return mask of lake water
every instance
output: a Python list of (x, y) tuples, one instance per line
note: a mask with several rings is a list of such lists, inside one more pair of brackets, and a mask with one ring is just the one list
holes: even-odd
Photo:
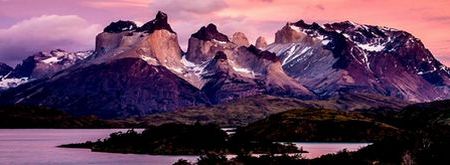
[[(58, 164), (76, 165), (83, 164), (102, 164), (106, 165), (125, 164), (136, 164), (169, 165), (175, 162), (179, 159), (183, 159), (195, 162), (197, 156), (167, 156), (127, 154), (104, 153), (92, 152), (87, 149), (78, 149), (60, 148), (55, 147), (62, 144), (75, 143), (89, 141), (94, 141), (98, 139), (107, 137), (111, 133), (119, 131), (126, 131), (126, 129), (0, 129), (0, 164), (43, 164), (41, 165)], [(304, 150), (311, 152), (304, 156), (312, 158), (325, 154), (336, 152), (346, 148), (350, 151), (356, 150), (367, 145), (366, 143), (294, 143), (298, 146), (302, 146)]]

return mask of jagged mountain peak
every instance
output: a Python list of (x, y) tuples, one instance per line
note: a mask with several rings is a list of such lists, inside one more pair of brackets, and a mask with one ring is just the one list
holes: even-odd
[(310, 24), (306, 23), (304, 20), (300, 20), (294, 23), (287, 23), (287, 25), (292, 25), (305, 29), (323, 30), (324, 28), (320, 25), (318, 23), (314, 22)]
[[(180, 72), (180, 68), (179, 68), (182, 51), (179, 45), (177, 35), (172, 29), (168, 22), (168, 17), (164, 12), (159, 11), (153, 20), (146, 23), (142, 26), (128, 32), (110, 33), (106, 31), (97, 35), (96, 40), (96, 53), (90, 62), (95, 63), (101, 63), (123, 58), (127, 58), (129, 57), (142, 59), (152, 65), (159, 65), (164, 64)], [(116, 29), (119, 30), (123, 27), (133, 26), (135, 24), (131, 22), (121, 22), (121, 24), (116, 23), (117, 27)], [(107, 28), (111, 30), (115, 28)]]
[(201, 27), (196, 33), (192, 34), (189, 40), (188, 48), (186, 56), (186, 59), (194, 63), (199, 64), (207, 61), (212, 59), (218, 51), (222, 51), (226, 54), (229, 55), (232, 53), (233, 49), (237, 47), (237, 43), (230, 42), (228, 36), (218, 31), (217, 26), (211, 23), (211, 24)]
[(158, 20), (165, 22), (168, 22), (168, 18), (167, 14), (161, 11), (158, 11), (157, 15), (156, 15), (155, 19)]
[(235, 43), (238, 46), (244, 46), (248, 47), (250, 44), (247, 37), (246, 36), (243, 32), (237, 32), (233, 34), (231, 42)]
[(230, 42), (230, 41), (227, 35), (223, 34), (218, 31), (217, 26), (212, 23), (211, 23), (206, 26), (201, 27), (200, 30), (193, 34), (192, 35), (191, 37), (197, 38), (197, 39), (209, 41), (210, 40), (215, 40), (223, 42)]
[(247, 49), (259, 58), (265, 59), (273, 62), (279, 62), (280, 60), (280, 59), (275, 53), (267, 51), (264, 51), (260, 49), (253, 45), (250, 45)]
[(142, 32), (153, 33), (153, 31), (162, 29), (167, 30), (172, 33), (175, 33), (172, 29), (168, 22), (168, 16), (164, 12), (158, 11), (158, 12), (153, 20), (146, 23), (137, 29), (138, 32)]
[(255, 47), (257, 47), (259, 49), (265, 49), (268, 45), (267, 41), (266, 41), (265, 37), (261, 36), (259, 36), (256, 41), (255, 43)]

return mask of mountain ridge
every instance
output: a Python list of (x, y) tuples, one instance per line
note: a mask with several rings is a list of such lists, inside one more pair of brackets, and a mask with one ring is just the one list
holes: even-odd
[(410, 101), (428, 101), (449, 98), (448, 91), (450, 79), (448, 68), (437, 61), (418, 39), (406, 32), (389, 28), (367, 25), (361, 25), (347, 21), (338, 23), (320, 25), (316, 23), (308, 24), (301, 20), (294, 23), (288, 23), (276, 33), (275, 43), (268, 46), (266, 50), (277, 53), (283, 62), (283, 67), (288, 74), (302, 82), (321, 96), (330, 97), (342, 90), (354, 90), (391, 96)]
[[(121, 21), (113, 22), (105, 28), (103, 32), (97, 35), (95, 51), (54, 72), (42, 72), (42, 77), (33, 82), (0, 93), (1, 104), (30, 104), (43, 105), (80, 115), (87, 115), (91, 113), (107, 118), (140, 116), (169, 111), (185, 107), (201, 105), (220, 104), (242, 98), (263, 95), (269, 95), (306, 100), (318, 100), (324, 102), (338, 98), (335, 105), (352, 109), (358, 105), (345, 99), (354, 98), (369, 100), (367, 96), (376, 96), (390, 97), (395, 100), (419, 102), (450, 98), (450, 73), (447, 68), (437, 61), (418, 39), (406, 32), (376, 26), (362, 25), (348, 22), (320, 25), (316, 23), (308, 24), (303, 21), (288, 23), (275, 34), (276, 38), (274, 43), (268, 45), (263, 37), (258, 37), (256, 46), (248, 44), (248, 40), (244, 33), (237, 32), (230, 38), (219, 31), (215, 24), (207, 24), (191, 35), (187, 52), (183, 52), (179, 46), (177, 34), (173, 30), (168, 22), (168, 16), (162, 12), (158, 12), (154, 19), (139, 27), (133, 21)], [(378, 104), (396, 106), (385, 99), (387, 104), (374, 100)], [(60, 62), (52, 56), (51, 64)], [(79, 100), (85, 100), (84, 105)]]

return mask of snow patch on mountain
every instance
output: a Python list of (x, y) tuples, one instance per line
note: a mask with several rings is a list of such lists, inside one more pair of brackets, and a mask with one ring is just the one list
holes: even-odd
[(258, 74), (254, 74), (256, 73), (251, 69), (249, 68), (245, 68), (236, 66), (232, 66), (232, 68), (234, 71), (248, 75), (251, 75), (249, 76), (253, 78)]
[(25, 83), (29, 82), (29, 78), (28, 77), (16, 78), (4, 78), (7, 76), (0, 78), (0, 90), (5, 90), (11, 88), (13, 88)]
[(67, 63), (72, 63), (76, 61), (85, 59), (89, 56), (93, 54), (93, 51), (87, 51), (71, 52), (67, 52), (63, 50), (58, 49), (48, 52), (41, 52), (40, 55), (36, 56), (38, 61), (39, 62), (43, 63), (48, 64)]
[(301, 32), (301, 29), (299, 27), (292, 25), (288, 26), (293, 30), (297, 32)]
[(385, 45), (377, 45), (369, 43), (367, 44), (357, 44), (357, 46), (367, 51), (375, 52), (379, 52), (385, 49)]
[(197, 77), (201, 77), (202, 74), (205, 73), (205, 69), (209, 61), (205, 62), (201, 64), (196, 64), (188, 60), (187, 60), (185, 55), (183, 55), (181, 61), (182, 64), (184, 65), (185, 69), (188, 74), (191, 73), (197, 76)]
[(140, 55), (140, 58), (148, 63), (152, 65), (158, 65), (158, 60), (152, 57), (143, 55)]

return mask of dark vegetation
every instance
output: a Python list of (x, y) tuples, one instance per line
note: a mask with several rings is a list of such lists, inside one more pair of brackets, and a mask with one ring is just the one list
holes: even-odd
[(73, 117), (63, 112), (56, 110), (48, 108), (43, 107), (29, 106), (17, 105), (15, 106), (0, 106), (0, 128), (105, 128), (122, 127), (126, 126), (118, 122), (107, 121), (99, 119), (95, 116), (77, 117)]
[(102, 152), (125, 153), (150, 154), (177, 155), (196, 155), (205, 154), (211, 152), (226, 154), (245, 153), (293, 153), (300, 152), (294, 145), (283, 145), (266, 141), (245, 141), (238, 139), (229, 136), (217, 126), (210, 124), (206, 125), (198, 124), (191, 125), (175, 124), (163, 124), (165, 125), (149, 127), (141, 133), (131, 130), (124, 133), (122, 132), (112, 133), (109, 138), (95, 142), (90, 142), (75, 144), (62, 145), (61, 147), (78, 148), (89, 148), (93, 151)]
[[(314, 123), (321, 120), (326, 121), (331, 118), (336, 121), (348, 121), (353, 119), (381, 122), (401, 130), (395, 135), (384, 134), (373, 144), (355, 152), (348, 152), (345, 150), (335, 154), (325, 155), (319, 158), (309, 160), (298, 156), (278, 155), (265, 155), (260, 157), (256, 157), (248, 155), (240, 155), (232, 159), (227, 159), (219, 154), (208, 154), (199, 158), (197, 164), (233, 165), (238, 164), (250, 165), (254, 164), (263, 165), (294, 164), (322, 165), (333, 164), (400, 164), (450, 164), (450, 152), (448, 152), (450, 145), (450, 101), (438, 101), (436, 102), (411, 105), (398, 112), (382, 109), (361, 110), (348, 114), (323, 110), (317, 111), (324, 113), (324, 115), (306, 110), (294, 110), (271, 116), (267, 119), (251, 124), (246, 128), (239, 130), (251, 131), (261, 136), (266, 129), (273, 129), (265, 132), (269, 134), (262, 139), (273, 139), (281, 137), (290, 138), (296, 131), (298, 136), (304, 132), (295, 129), (304, 129), (309, 127), (304, 127), (284, 128), (285, 124), (289, 127), (293, 125), (291, 122), (296, 122), (302, 124), (306, 117)], [(188, 165), (192, 163), (181, 160), (176, 163), (181, 163)], [(355, 128), (348, 126), (347, 130)], [(273, 118), (278, 118), (276, 123)], [(277, 133), (269, 133), (274, 130)], [(238, 130), (237, 134), (243, 133)], [(257, 135), (251, 137), (255, 138)]]

